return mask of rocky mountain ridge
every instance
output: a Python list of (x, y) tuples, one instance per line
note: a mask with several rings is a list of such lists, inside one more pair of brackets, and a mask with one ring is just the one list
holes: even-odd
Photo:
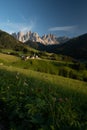
[(55, 35), (51, 34), (43, 35), (41, 38), (38, 33), (29, 31), (25, 33), (24, 32), (12, 33), (12, 37), (13, 36), (18, 40), (24, 43), (25, 42), (29, 40), (33, 42), (37, 42), (41, 43), (45, 45), (51, 45), (63, 43), (69, 40), (69, 38), (64, 36), (65, 37), (56, 37)]

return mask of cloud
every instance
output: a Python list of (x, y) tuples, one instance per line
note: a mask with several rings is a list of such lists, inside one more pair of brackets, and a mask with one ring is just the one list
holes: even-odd
[(0, 27), (1, 29), (6, 31), (10, 33), (15, 32), (21, 31), (25, 32), (31, 30), (35, 27), (35, 22), (31, 20), (28, 22), (23, 22), (21, 23), (11, 22), (8, 18), (7, 22), (0, 23)]
[(49, 28), (48, 31), (69, 31), (74, 30), (78, 27), (74, 25), (72, 26), (67, 26), (55, 27)]

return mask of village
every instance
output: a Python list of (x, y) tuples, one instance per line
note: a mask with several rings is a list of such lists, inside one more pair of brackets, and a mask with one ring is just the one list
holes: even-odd
[(29, 59), (40, 59), (40, 57), (38, 55), (34, 54), (29, 56), (22, 55), (21, 58), (21, 59), (25, 61)]

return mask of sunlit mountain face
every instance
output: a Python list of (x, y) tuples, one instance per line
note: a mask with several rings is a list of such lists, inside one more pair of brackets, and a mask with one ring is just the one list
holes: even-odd
[(39, 42), (45, 45), (50, 45), (63, 43), (69, 40), (69, 38), (64, 36), (60, 37), (58, 37), (52, 34), (47, 34), (46, 36), (46, 34), (42, 36), (42, 37), (37, 34), (39, 33), (33, 32), (33, 33), (30, 31), (29, 31), (25, 33), (24, 32), (12, 33), (12, 37), (13, 36), (18, 40), (22, 42), (25, 42), (29, 40), (33, 42)]

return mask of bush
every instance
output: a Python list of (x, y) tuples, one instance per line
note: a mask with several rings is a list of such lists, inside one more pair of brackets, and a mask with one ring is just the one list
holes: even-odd
[(85, 71), (84, 70), (83, 74), (82, 78), (83, 76), (83, 81), (87, 81), (87, 71)]
[(69, 77), (69, 68), (67, 67), (60, 67), (59, 70), (59, 75), (66, 77)]

